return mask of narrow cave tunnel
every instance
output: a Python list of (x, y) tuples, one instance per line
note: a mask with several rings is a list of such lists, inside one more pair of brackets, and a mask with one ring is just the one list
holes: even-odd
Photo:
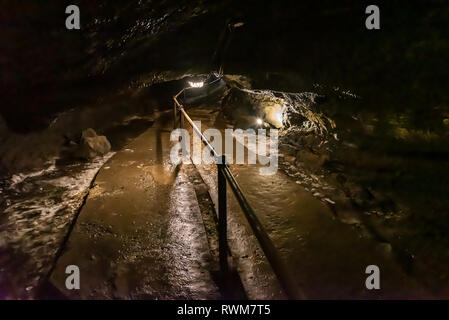
[(0, 75), (0, 300), (31, 299), (268, 300), (302, 299), (446, 299), (449, 288), (449, 88), (449, 3), (443, 0), (377, 1), (375, 5), (364, 1), (226, 1), (184, 0), (112, 2), (88, 1), (1, 1), (0, 6)]

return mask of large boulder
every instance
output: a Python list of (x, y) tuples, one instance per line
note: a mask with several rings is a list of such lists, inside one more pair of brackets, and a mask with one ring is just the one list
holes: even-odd
[(107, 154), (111, 149), (111, 144), (105, 136), (98, 136), (96, 132), (90, 128), (83, 131), (82, 134), (80, 143), (78, 156), (85, 159), (90, 159)]

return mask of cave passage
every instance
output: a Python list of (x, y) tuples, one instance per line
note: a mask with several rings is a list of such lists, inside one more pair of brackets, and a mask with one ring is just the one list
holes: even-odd
[[(40, 4), (35, 1), (1, 1), (0, 6), (0, 88), (0, 299), (136, 299), (169, 300), (287, 299), (297, 295), (307, 299), (446, 299), (449, 288), (449, 89), (449, 7), (446, 0), (356, 2), (297, 0), (263, 2), (252, 0), (207, 1), (185, 0), (112, 2), (79, 0), (71, 2), (50, 0)], [(236, 198), (228, 181), (226, 193), (220, 193), (216, 160), (197, 138), (181, 107), (218, 151), (228, 159), (228, 166), (267, 239), (259, 235), (243, 200)], [(227, 248), (223, 249), (223, 226), (227, 226)], [(220, 223), (219, 211), (227, 213), (226, 224)], [(219, 207), (225, 197), (228, 205)]]

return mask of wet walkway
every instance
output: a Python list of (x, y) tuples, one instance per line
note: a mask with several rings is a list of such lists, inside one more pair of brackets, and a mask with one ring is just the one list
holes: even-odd
[[(329, 207), (280, 170), (273, 175), (265, 176), (259, 174), (259, 165), (231, 165), (231, 170), (244, 193), (294, 277), (295, 282), (309, 299), (395, 299), (430, 298), (429, 293), (404, 271), (396, 259), (390, 244), (377, 241), (374, 237), (357, 226), (344, 223), (337, 218)], [(228, 227), (230, 246), (238, 262), (242, 280), (246, 287), (252, 289), (248, 292), (249, 298), (284, 298), (246, 219), (232, 193), (228, 188), (228, 212), (229, 223)], [(206, 109), (189, 109), (189, 114), (193, 119), (202, 120), (203, 130), (209, 127), (221, 128), (223, 119), (211, 117)], [(198, 166), (199, 171), (211, 190), (213, 200), (217, 204), (216, 173), (215, 165), (207, 166)], [(367, 265), (376, 265), (380, 268), (381, 290), (366, 290), (365, 281), (368, 276), (365, 272)]]
[[(160, 118), (153, 128), (149, 129), (109, 160), (99, 172), (64, 251), (58, 261), (50, 280), (52, 284), (68, 297), (85, 299), (89, 298), (102, 299), (108, 298), (133, 299), (214, 299), (221, 298), (209, 272), (210, 256), (205, 233), (194, 190), (182, 166), (179, 171), (169, 163), (170, 138), (169, 116)], [(77, 265), (80, 270), (80, 290), (67, 290), (65, 286), (65, 268), (69, 265)]]
[[(63, 254), (59, 259), (51, 278), (53, 285), (70, 298), (207, 299), (221, 299), (219, 291), (210, 273), (212, 260), (194, 187), (191, 182), (191, 167), (181, 166), (178, 172), (169, 162), (171, 120), (168, 114), (108, 161), (100, 171)], [(231, 165), (231, 169), (247, 198), (294, 276), (293, 280), (310, 299), (339, 299), (424, 298), (429, 296), (398, 264), (389, 243), (381, 243), (355, 225), (346, 224), (338, 219), (329, 207), (279, 170), (272, 176), (261, 176), (257, 165)], [(228, 191), (228, 235), (230, 247), (247, 294), (250, 299), (281, 299), (285, 298), (270, 267), (233, 195)], [(203, 130), (209, 126), (224, 127), (223, 119), (216, 120), (217, 113), (209, 109), (191, 109), (187, 111), (194, 120), (202, 120)], [(81, 290), (68, 292), (65, 287), (65, 267), (72, 264), (77, 265), (81, 273)], [(209, 189), (212, 199), (216, 204), (216, 167), (201, 165), (196, 167)], [(373, 264), (379, 266), (381, 273), (381, 290), (367, 290), (365, 268)]]
[[(283, 173), (279, 171), (273, 176), (259, 176), (257, 166), (235, 166), (231, 169), (248, 199), (295, 278), (297, 285), (301, 287), (309, 299), (346, 299), (417, 298), (426, 296), (412, 278), (408, 276), (397, 262), (389, 244), (378, 242), (368, 234), (361, 233), (356, 226), (345, 224), (336, 218), (329, 207), (306, 191)], [(367, 265), (378, 265), (381, 273), (381, 290), (366, 290), (365, 281), (368, 276), (365, 272)], [(234, 204), (233, 211), (238, 212)]]

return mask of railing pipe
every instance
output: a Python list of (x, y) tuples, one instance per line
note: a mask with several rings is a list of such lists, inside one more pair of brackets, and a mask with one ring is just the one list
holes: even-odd
[(227, 233), (227, 197), (226, 178), (224, 172), (225, 162), (226, 164), (225, 156), (221, 156), (221, 161), (217, 164), (218, 180), (218, 210), (219, 216), (218, 218), (219, 222), (218, 226), (219, 240), (219, 258), (221, 271), (225, 274), (228, 272), (228, 256)]

